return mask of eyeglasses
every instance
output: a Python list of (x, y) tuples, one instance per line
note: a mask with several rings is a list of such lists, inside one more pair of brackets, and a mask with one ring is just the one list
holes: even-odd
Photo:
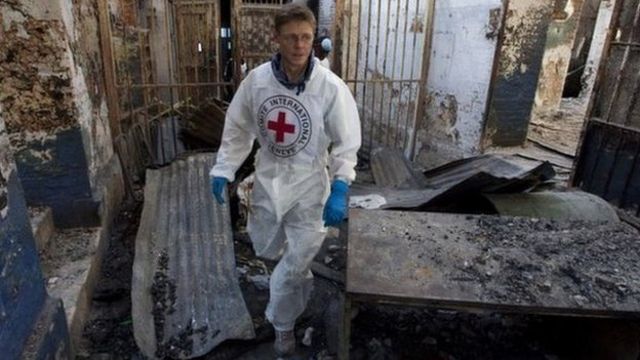
[(280, 34), (279, 36), (282, 40), (288, 44), (294, 44), (300, 42), (304, 44), (311, 44), (313, 40), (313, 35), (309, 34), (304, 34), (300, 35), (296, 34)]

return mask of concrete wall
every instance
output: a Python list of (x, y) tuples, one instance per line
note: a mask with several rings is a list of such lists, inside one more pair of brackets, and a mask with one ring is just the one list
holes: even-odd
[(56, 226), (98, 225), (99, 203), (105, 196), (105, 186), (114, 180), (114, 155), (108, 123), (96, 9), (96, 0), (82, 0), (72, 3), (62, 0), (46, 2), (26, 0), (19, 2), (0, 2), (1, 26), (0, 33), (0, 86), (3, 90), (0, 103), (5, 109), (4, 115), (7, 131), (27, 200), (30, 205), (45, 205), (53, 208)]
[(429, 168), (440, 165), (448, 161), (479, 154), (496, 47), (502, 15), (502, 4), (500, 0), (484, 0), (480, 1), (464, 0), (441, 0), (436, 2), (433, 43), (431, 51), (431, 58), (427, 81), (426, 114), (423, 119), (419, 119), (416, 141), (416, 161)]
[(0, 104), (0, 266), (1, 270), (0, 275), (0, 352), (4, 359), (63, 359), (71, 357), (67, 326), (61, 301), (47, 296), (34, 239), (31, 228), (25, 199), (15, 163), (13, 159), (2, 111)]
[(503, 38), (499, 53), (499, 59), (490, 102), (490, 107), (484, 137), (484, 146), (511, 146), (520, 145), (525, 142), (536, 91), (546, 42), (546, 36), (553, 8), (553, 0), (511, 0), (507, 10)]

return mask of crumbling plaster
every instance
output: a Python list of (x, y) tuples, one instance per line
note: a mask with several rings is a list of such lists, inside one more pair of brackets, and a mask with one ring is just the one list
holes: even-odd
[(570, 62), (575, 38), (580, 19), (583, 0), (568, 0), (563, 12), (554, 14), (554, 21), (551, 22), (547, 35), (547, 41), (545, 54), (542, 61), (542, 68), (538, 84), (538, 89), (536, 93), (535, 100), (534, 112), (538, 113), (557, 109), (561, 102), (564, 85)]
[(548, 22), (548, 9), (550, 5), (549, 1), (531, 0), (519, 0), (510, 2), (505, 23), (504, 39), (501, 48), (500, 59), (498, 69), (498, 76), (508, 79), (519, 73), (524, 75), (531, 67), (529, 53), (539, 35), (538, 30), (541, 25)]
[(96, 0), (82, 0), (74, 2), (74, 7), (65, 1), (53, 2), (43, 2), (35, 0), (19, 1), (5, 1), (0, 4), (2, 23), (0, 46), (0, 102), (4, 105), (7, 128), (14, 153), (28, 150), (31, 159), (39, 159), (43, 162), (51, 160), (50, 149), (38, 150), (29, 144), (41, 144), (54, 138), (62, 131), (80, 126), (92, 189), (96, 190), (96, 178), (101, 168), (106, 165), (113, 155), (109, 130), (101, 64), (96, 7)]
[(0, 103), (0, 222), (6, 218), (9, 209), (8, 194), (8, 181), (13, 171), (15, 171), (15, 165), (11, 156), (9, 140), (7, 134), (5, 124), (2, 115), (2, 106)]

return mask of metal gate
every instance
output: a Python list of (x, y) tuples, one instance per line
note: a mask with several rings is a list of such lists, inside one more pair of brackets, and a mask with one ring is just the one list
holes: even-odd
[(235, 46), (234, 57), (235, 64), (234, 79), (238, 84), (242, 77), (240, 70), (240, 66), (244, 61), (249, 70), (268, 60), (277, 49), (277, 45), (272, 41), (273, 31), (275, 26), (274, 19), (275, 15), (284, 3), (290, 2), (285, 0), (234, 0), (232, 12), (233, 16), (234, 42)]
[[(205, 83), (218, 82), (220, 78), (220, 30), (220, 7), (219, 0), (179, 0), (174, 2), (176, 26), (177, 63), (180, 83)], [(182, 98), (200, 99), (214, 95), (221, 96), (217, 88), (214, 94), (202, 92), (202, 87), (183, 88)]]
[(163, 158), (167, 147), (174, 154), (178, 152), (178, 144), (174, 141), (177, 134), (176, 115), (181, 113), (178, 108), (193, 108), (212, 98), (220, 98), (224, 87), (233, 84), (220, 81), (220, 0), (98, 0), (98, 5), (102, 58), (105, 69), (105, 81), (109, 106), (110, 127), (114, 141), (114, 146), (123, 167), (123, 171), (131, 192), (134, 180), (142, 177), (147, 166), (157, 161), (158, 149), (153, 147), (159, 140)]
[(337, 17), (336, 39), (338, 43), (335, 59), (340, 68), (336, 69), (354, 93), (362, 122), (363, 142), (363, 153), (367, 154), (379, 145), (402, 149), (407, 157), (413, 157), (417, 124), (418, 119), (422, 118), (425, 105), (424, 89), (429, 65), (429, 55), (435, 0), (424, 1), (414, 0), (341, 0), (337, 5)]

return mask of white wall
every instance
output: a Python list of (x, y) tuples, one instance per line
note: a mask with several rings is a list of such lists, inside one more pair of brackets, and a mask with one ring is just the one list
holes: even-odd
[(417, 137), (416, 152), (416, 160), (426, 167), (436, 166), (452, 160), (479, 154), (495, 55), (502, 11), (502, 4), (500, 0), (438, 0), (436, 4), (433, 42), (427, 86), (426, 117), (418, 120), (421, 124)]

